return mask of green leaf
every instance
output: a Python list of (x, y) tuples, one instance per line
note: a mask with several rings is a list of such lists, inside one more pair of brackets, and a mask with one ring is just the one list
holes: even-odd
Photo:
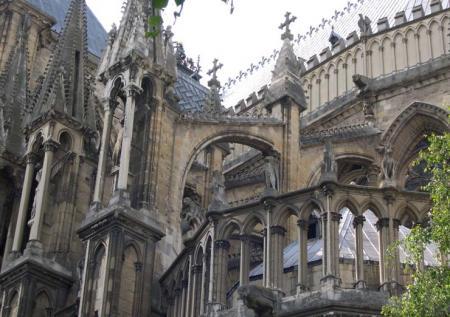
[(161, 16), (155, 15), (157, 16), (152, 16), (148, 19), (148, 23), (150, 27), (154, 27), (155, 28), (161, 26), (163, 22), (163, 20)]
[(152, 0), (153, 8), (157, 9), (161, 9), (166, 8), (168, 4), (168, 0)]
[(175, 0), (176, 5), (179, 6), (184, 4), (185, 0)]
[(151, 32), (147, 32), (145, 33), (146, 37), (156, 38), (160, 33), (159, 31), (149, 31)]

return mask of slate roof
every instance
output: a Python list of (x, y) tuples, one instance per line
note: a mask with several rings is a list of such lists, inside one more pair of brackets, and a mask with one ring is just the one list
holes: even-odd
[(185, 110), (199, 111), (202, 110), (204, 102), (209, 92), (208, 88), (204, 87), (200, 82), (191, 76), (192, 72), (186, 71), (182, 65), (178, 65), (178, 76), (177, 80), (175, 84), (175, 90), (177, 95), (180, 99), (179, 105), (180, 109)]
[[(28, 2), (41, 11), (53, 17), (57, 22), (53, 28), (59, 34), (63, 26), (65, 17), (70, 4), (71, 0), (26, 0)], [(107, 38), (107, 33), (103, 27), (90, 9), (88, 8), (87, 12), (88, 28), (88, 46), (90, 52), (99, 57), (101, 56), (102, 51), (106, 44)]]
[[(340, 238), (339, 249), (340, 258), (349, 259), (354, 259), (356, 254), (355, 239), (355, 230), (352, 224), (354, 217), (352, 213), (347, 209), (342, 214), (343, 218), (340, 222), (339, 233)], [(378, 239), (378, 232), (376, 226), (378, 219), (372, 212), (368, 211), (364, 215), (366, 219), (363, 228), (363, 240), (364, 260), (379, 262)], [(294, 241), (284, 249), (283, 261), (285, 270), (291, 268), (298, 266), (298, 241)], [(313, 262), (322, 259), (323, 253), (323, 239), (315, 239), (308, 241), (308, 262)], [(430, 266), (438, 265), (436, 258), (437, 250), (434, 245), (429, 245), (425, 251), (425, 265)], [(250, 277), (255, 277), (263, 274), (263, 265), (261, 264), (251, 270)], [(402, 241), (409, 233), (411, 230), (403, 226), (400, 226), (399, 236)], [(402, 246), (400, 249), (400, 259), (403, 264), (405, 262), (406, 254)]]
[[(430, 13), (430, 6), (431, 0), (350, 0), (348, 6), (342, 10), (336, 16), (326, 19), (330, 22), (322, 23), (317, 26), (312, 26), (306, 34), (301, 34), (306, 37), (299, 40), (298, 31), (299, 23), (294, 23), (291, 27), (294, 38), (294, 50), (296, 55), (307, 61), (311, 56), (315, 55), (319, 56), (320, 52), (327, 47), (330, 47), (329, 38), (333, 26), (335, 32), (344, 39), (352, 32), (356, 30), (359, 36), (358, 22), (360, 14), (366, 15), (371, 19), (373, 32), (377, 33), (377, 22), (380, 18), (387, 17), (391, 26), (394, 25), (394, 17), (397, 12), (404, 10), (408, 21), (412, 20), (412, 7), (422, 4), (426, 15)], [(229, 88), (225, 85), (225, 89), (223, 92), (224, 104), (228, 107), (236, 106), (240, 100), (245, 99), (252, 93), (259, 91), (260, 88), (270, 83), (273, 70), (275, 66), (276, 57), (273, 52), (266, 55), (272, 57), (261, 66), (256, 59), (253, 64), (258, 66), (250, 72), (246, 72), (246, 75), (233, 78), (237, 83)], [(291, 8), (292, 15), (297, 15), (296, 11), (301, 10), (301, 5)], [(442, 4), (443, 8), (449, 8), (449, 0), (442, 0)], [(281, 46), (281, 41), (280, 46), (273, 49), (279, 50)]]

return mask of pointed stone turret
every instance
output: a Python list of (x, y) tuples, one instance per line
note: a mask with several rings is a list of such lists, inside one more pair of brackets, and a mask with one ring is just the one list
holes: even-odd
[(30, 25), (30, 17), (26, 14), (22, 20), (22, 24), (18, 31), (17, 41), (15, 46), (12, 50), (4, 71), (0, 76), (0, 86), (2, 89), (0, 92), (0, 152), (7, 152), (16, 157), (20, 157), (24, 153), (23, 120), (29, 100), (28, 89), (28, 53), (27, 49), (28, 35), (28, 29)]
[(221, 85), (217, 77), (217, 71), (223, 67), (223, 64), (219, 64), (218, 60), (214, 59), (213, 63), (213, 67), (209, 72), (208, 70), (208, 75), (212, 75), (212, 78), (208, 82), (208, 87), (210, 88), (210, 92), (206, 100), (205, 108), (205, 112), (212, 114), (218, 115), (222, 112), (222, 108), (220, 94), (220, 89)]
[(281, 37), (283, 44), (281, 49), (274, 69), (272, 73), (272, 81), (266, 99), (266, 104), (269, 105), (287, 97), (291, 98), (296, 103), (306, 110), (306, 104), (307, 106), (305, 95), (299, 79), (300, 69), (300, 64), (294, 52), (292, 43), (293, 37), (289, 27), (296, 19), (296, 17), (290, 17), (290, 13), (288, 11), (285, 16), (287, 20), (278, 28), (286, 30)]
[[(159, 62), (162, 66), (163, 50), (162, 40), (160, 35), (155, 38), (147, 37), (146, 33), (150, 31), (148, 24), (149, 17), (153, 14), (153, 10), (151, 6), (152, 1), (146, 0), (128, 0), (124, 5), (124, 12), (118, 29), (113, 28), (110, 33), (109, 44), (103, 56), (99, 69), (99, 74), (102, 74), (118, 63), (123, 62), (123, 59), (131, 55), (136, 55), (148, 61), (146, 62)], [(155, 45), (155, 41), (158, 42), (159, 45)]]
[(87, 59), (87, 33), (86, 10), (85, 0), (72, 0), (65, 21), (59, 40), (56, 46), (54, 55), (50, 58), (43, 81), (36, 95), (32, 111), (29, 117), (29, 124), (33, 126), (37, 122), (51, 116), (67, 119), (68, 121), (89, 129), (94, 130), (95, 126), (94, 110), (89, 100), (90, 91), (85, 62)]

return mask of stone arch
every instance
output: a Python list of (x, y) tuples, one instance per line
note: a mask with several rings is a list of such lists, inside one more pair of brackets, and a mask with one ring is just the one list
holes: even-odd
[(374, 197), (370, 197), (361, 203), (361, 206), (359, 211), (359, 215), (363, 215), (367, 210), (371, 210), (375, 216), (379, 219), (386, 218), (389, 216), (386, 211), (386, 209), (382, 203), (375, 198)]
[(436, 58), (444, 54), (445, 54), (444, 45), (441, 34), (441, 26), (439, 21), (435, 19), (431, 19), (429, 22), (428, 27), (430, 31), (431, 41), (431, 45), (433, 56), (431, 57)]
[(231, 232), (235, 231), (236, 228), (239, 233), (242, 231), (242, 224), (236, 219), (230, 219), (230, 220), (224, 223), (218, 231), (217, 238), (219, 240), (227, 239), (230, 236)]
[(200, 243), (195, 250), (193, 258), (194, 258), (194, 264), (197, 265), (202, 265), (202, 260), (204, 252), (203, 249), (203, 247)]
[(402, 225), (408, 228), (411, 228), (418, 223), (419, 223), (422, 217), (421, 216), (418, 209), (414, 206), (405, 202), (404, 202), (398, 206), (394, 215), (394, 219), (398, 219), (400, 221), (400, 225)]
[(398, 136), (404, 129), (406, 125), (410, 122), (412, 118), (416, 116), (421, 115), (428, 117), (436, 122), (441, 126), (448, 127), (448, 112), (440, 107), (430, 104), (418, 101), (411, 104), (402, 111), (392, 122), (382, 137), (382, 144), (393, 144)]
[(274, 210), (273, 226), (274, 225), (278, 225), (282, 226), (287, 219), (288, 218), (293, 215), (297, 217), (299, 217), (300, 213), (298, 208), (295, 206), (291, 204), (284, 204), (279, 206)]
[(362, 47), (357, 47), (354, 52), (354, 58), (355, 66), (354, 64), (355, 69), (354, 74), (358, 74), (363, 75), (366, 73), (364, 69), (364, 62), (363, 50), (360, 48)]
[(265, 227), (266, 227), (266, 223), (263, 215), (262, 215), (258, 212), (256, 212), (251, 214), (246, 218), (242, 227), (242, 233), (244, 234), (248, 233), (249, 230), (253, 229), (253, 228), (256, 224), (260, 223)]
[(73, 140), (74, 140), (72, 133), (67, 129), (63, 129), (58, 132), (58, 136), (57, 139), (59, 143), (61, 148), (66, 152), (71, 151), (73, 148), (74, 144)]
[(106, 257), (107, 249), (103, 243), (99, 243), (94, 250), (93, 255), (94, 264), (91, 272), (92, 276), (92, 289), (96, 291), (91, 293), (89, 303), (88, 314), (94, 314), (97, 312), (98, 315), (102, 315), (103, 309), (103, 295), (105, 290), (106, 282), (106, 278), (105, 274), (106, 270)]
[(404, 34), (398, 31), (393, 34), (392, 38), (395, 45), (395, 67), (397, 71), (401, 70), (407, 67), (407, 62), (405, 54), (406, 53), (404, 39)]
[[(182, 170), (181, 185), (178, 194), (182, 197), (187, 176), (195, 159), (199, 153), (210, 145), (217, 143), (236, 143), (243, 144), (256, 149), (264, 153), (273, 153), (273, 150), (279, 154), (279, 152), (274, 142), (266, 138), (247, 131), (240, 131), (232, 129), (220, 131), (206, 137), (196, 142), (196, 145), (192, 149), (187, 157), (190, 159), (186, 162), (182, 162), (183, 172)], [(179, 158), (183, 156), (174, 156)]]
[(53, 310), (52, 302), (48, 292), (44, 289), (40, 289), (36, 294), (33, 304), (32, 312), (31, 317), (43, 317), (48, 315), (49, 313), (52, 314)]
[(324, 212), (324, 209), (322, 204), (319, 200), (315, 199), (309, 199), (304, 203), (300, 209), (299, 213), (300, 219), (304, 220), (308, 220), (310, 216), (316, 208), (320, 213)]
[[(369, 185), (368, 168), (373, 164), (375, 160), (371, 157), (367, 155), (357, 154), (358, 153), (350, 154), (344, 153), (336, 157), (336, 161), (338, 166), (338, 183), (350, 184), (355, 183), (354, 185), (361, 185), (365, 186)], [(363, 178), (367, 178), (367, 183), (365, 183)]]
[(19, 292), (16, 290), (14, 290), (10, 295), (8, 301), (7, 301), (9, 309), (10, 309), (9, 316), (7, 317), (18, 317), (19, 303), (20, 298), (19, 297)]
[(407, 55), (408, 67), (410, 67), (416, 65), (419, 61), (419, 57), (417, 54), (416, 34), (417, 34), (415, 30), (411, 28), (409, 28), (405, 31), (405, 35), (407, 50)]
[(333, 205), (335, 207), (331, 210), (339, 213), (342, 209), (347, 208), (349, 209), (351, 213), (355, 216), (358, 216), (360, 213), (359, 203), (351, 196), (344, 196), (336, 201)]
[(407, 170), (409, 161), (411, 161), (411, 148), (422, 139), (424, 135), (431, 132), (442, 133), (448, 130), (448, 113), (443, 109), (430, 104), (419, 102), (415, 102), (409, 106), (396, 117), (382, 137), (381, 145), (390, 145), (393, 151), (393, 157), (401, 168), (397, 170), (397, 177), (401, 178), (405, 177)]
[(388, 74), (392, 73), (395, 69), (395, 67), (394, 58), (392, 58), (394, 54), (393, 46), (392, 45), (393, 41), (389, 36), (385, 36), (382, 40), (382, 48), (383, 70), (383, 74)]
[(420, 50), (419, 48), (420, 59), (420, 63), (422, 63), (426, 62), (432, 58), (432, 55), (430, 43), (428, 32), (428, 27), (424, 24), (420, 24), (417, 28), (417, 33), (419, 37), (420, 38), (418, 38)]

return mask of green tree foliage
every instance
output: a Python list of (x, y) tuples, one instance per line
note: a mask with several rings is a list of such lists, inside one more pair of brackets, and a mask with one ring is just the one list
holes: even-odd
[[(450, 316), (450, 271), (448, 259), (450, 252), (450, 132), (443, 135), (432, 135), (428, 138), (429, 147), (420, 153), (416, 164), (423, 160), (426, 164), (426, 172), (430, 172), (433, 180), (424, 188), (429, 192), (432, 203), (429, 222), (426, 226), (417, 226), (412, 229), (410, 235), (401, 243), (409, 255), (409, 262), (416, 268), (412, 273), (412, 282), (407, 288), (404, 294), (399, 297), (392, 297), (388, 305), (384, 306), (382, 312), (383, 316), (402, 317), (431, 317)], [(440, 253), (440, 266), (421, 269), (423, 261), (423, 252), (426, 246), (431, 243), (435, 243)]]

